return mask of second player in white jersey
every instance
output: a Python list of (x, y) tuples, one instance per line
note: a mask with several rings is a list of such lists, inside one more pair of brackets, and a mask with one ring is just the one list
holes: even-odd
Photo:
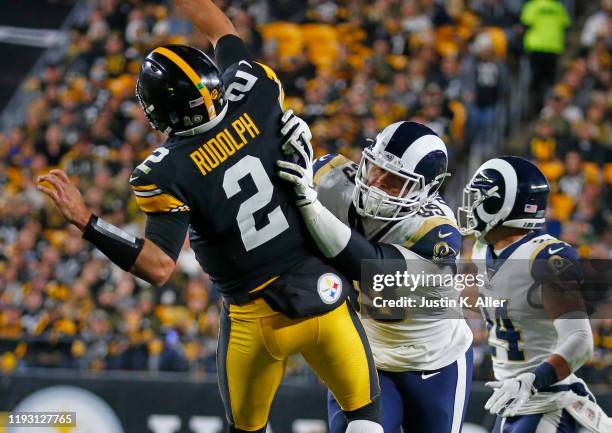
[[(503, 306), (481, 308), (489, 331), (488, 341), (490, 346), (494, 373), (497, 380), (509, 379), (534, 370), (557, 350), (559, 344), (557, 327), (563, 324), (564, 316), (555, 325), (555, 320), (548, 317), (544, 309), (545, 297), (553, 295), (542, 290), (544, 285), (555, 277), (556, 268), (547, 269), (549, 265), (563, 267), (567, 277), (580, 278), (579, 265), (576, 252), (571, 246), (549, 235), (531, 232), (500, 251), (496, 258), (492, 257), (494, 253), (491, 246), (477, 241), (473, 250), (472, 258), (480, 273), (487, 276), (487, 284), (479, 290), (482, 297), (503, 301)], [(543, 392), (532, 398), (530, 403), (521, 412), (544, 412), (550, 409), (558, 409), (554, 394)], [(573, 388), (586, 392), (586, 388), (581, 380), (573, 373), (554, 385), (580, 384)], [(571, 362), (576, 366), (582, 365), (588, 358), (591, 352), (588, 348), (581, 352), (581, 356)], [(584, 335), (579, 335), (587, 341), (593, 338), (585, 328)], [(568, 311), (572, 317), (577, 314), (572, 311)], [(581, 314), (582, 318), (573, 320), (588, 320)]]
[[(463, 203), (458, 212), (460, 228), (463, 234), (475, 234), (477, 239), (472, 252), (472, 260), (486, 283), (478, 290), (483, 301), (482, 314), (487, 323), (495, 380), (486, 384), (495, 390), (484, 407), (498, 416), (494, 433), (571, 433), (577, 431), (577, 420), (597, 432), (611, 431), (603, 424), (607, 418), (598, 407), (586, 386), (574, 373), (592, 354), (593, 340), (589, 321), (581, 294), (582, 272), (576, 251), (568, 244), (538, 230), (543, 226), (549, 190), (548, 181), (537, 167), (523, 158), (509, 156), (488, 160), (476, 172), (465, 188)], [(597, 417), (583, 417), (585, 406)], [(596, 426), (591, 422), (598, 418), (602, 424)]]

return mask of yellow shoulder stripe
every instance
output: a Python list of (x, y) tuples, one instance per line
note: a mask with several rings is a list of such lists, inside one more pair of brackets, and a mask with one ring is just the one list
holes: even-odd
[(337, 155), (320, 168), (317, 171), (314, 176), (314, 180), (315, 186), (319, 182), (321, 178), (334, 168), (336, 168), (348, 163), (352, 162), (351, 160), (342, 155)]
[(434, 228), (441, 225), (446, 224), (455, 227), (455, 223), (449, 218), (443, 217), (437, 216), (439, 217), (432, 217), (426, 220), (418, 230), (401, 245), (405, 247), (410, 248), (415, 244), (424, 236)]
[(179, 67), (189, 78), (199, 91), (202, 96), (210, 118), (210, 121), (217, 116), (209, 89), (204, 84), (201, 79), (201, 78), (187, 62), (174, 52), (164, 47), (158, 47), (153, 52), (163, 55)]
[(143, 211), (148, 213), (167, 212), (188, 211), (189, 209), (184, 203), (171, 195), (166, 193), (162, 193), (154, 196), (146, 197), (136, 195), (136, 200), (139, 206)]
[(282, 85), (275, 72), (268, 66), (262, 63), (256, 62), (259, 65), (263, 68), (266, 73), (267, 77), (273, 81), (276, 82), (279, 88), (279, 96), (278, 98), (280, 106), (283, 108), (284, 98), (284, 92), (282, 86)]
[(268, 66), (264, 64), (259, 62), (254, 62), (256, 63), (262, 67), (266, 73), (267, 77), (276, 82), (279, 82), (279, 80), (275, 72)]

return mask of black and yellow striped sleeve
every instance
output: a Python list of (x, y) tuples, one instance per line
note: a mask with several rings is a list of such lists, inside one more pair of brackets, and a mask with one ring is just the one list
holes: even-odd
[(171, 258), (176, 261), (183, 245), (190, 222), (190, 208), (172, 193), (154, 183), (140, 170), (136, 170), (135, 175), (129, 180), (137, 202), (141, 210), (147, 214), (147, 219), (145, 231), (145, 238), (151, 241), (164, 251)]
[(164, 213), (185, 212), (189, 212), (190, 210), (189, 206), (175, 196), (152, 183), (140, 182), (139, 183), (131, 182), (131, 185), (137, 202), (141, 210), (146, 213)]

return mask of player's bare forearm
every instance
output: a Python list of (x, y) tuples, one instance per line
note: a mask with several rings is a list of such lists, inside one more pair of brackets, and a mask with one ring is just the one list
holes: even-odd
[(237, 31), (230, 20), (221, 9), (215, 5), (213, 1), (209, 0), (173, 0), (175, 7), (192, 22), (194, 26), (208, 38), (215, 48), (220, 38), (229, 34), (238, 35)]
[(557, 379), (560, 381), (567, 377), (571, 374), (571, 370), (569, 365), (565, 359), (560, 355), (555, 353), (549, 356), (547, 360), (553, 367), (555, 371)]
[(146, 238), (144, 245), (133, 266), (129, 271), (134, 275), (145, 280), (150, 283), (159, 286), (163, 285), (169, 278), (173, 271), (176, 263), (163, 251), (154, 243)]

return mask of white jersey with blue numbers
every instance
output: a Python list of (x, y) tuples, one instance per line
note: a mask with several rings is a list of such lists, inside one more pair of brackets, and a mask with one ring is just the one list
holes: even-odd
[[(345, 224), (358, 230), (369, 240), (390, 244), (400, 245), (414, 253), (414, 259), (408, 260), (409, 271), (416, 274), (422, 272), (435, 272), (440, 269), (433, 263), (437, 258), (446, 259), (459, 255), (461, 239), (453, 213), (440, 196), (436, 195), (429, 203), (425, 204), (418, 214), (403, 220), (391, 222), (359, 217), (352, 201), (357, 164), (341, 155), (326, 155), (315, 162), (315, 184), (320, 202)], [(386, 371), (416, 371), (440, 369), (454, 362), (468, 350), (472, 342), (472, 333), (464, 319), (432, 318), (431, 309), (420, 311), (412, 308), (407, 310), (409, 317), (393, 322), (362, 318), (377, 368)], [(428, 296), (456, 298), (459, 293), (452, 288), (438, 287), (418, 287), (414, 293)], [(445, 315), (444, 311), (438, 311), (441, 317)]]
[[(552, 320), (546, 317), (542, 301), (542, 282), (551, 278), (554, 271), (549, 265), (560, 259), (578, 266), (576, 252), (571, 246), (549, 235), (532, 232), (494, 255), (491, 246), (478, 242), (473, 246), (472, 259), (477, 266), (479, 274), (484, 275), (486, 283), (479, 290), (481, 298), (486, 299), (503, 301), (503, 305), (484, 307), (480, 307), (489, 332), (488, 341), (490, 346), (495, 379), (500, 380), (516, 377), (522, 373), (531, 372), (554, 352), (557, 345), (557, 333)], [(532, 398), (519, 413), (541, 413), (565, 406), (564, 400), (560, 398), (563, 391), (571, 390), (583, 396), (588, 391), (584, 382), (573, 374), (551, 387), (556, 392), (541, 392)]]

